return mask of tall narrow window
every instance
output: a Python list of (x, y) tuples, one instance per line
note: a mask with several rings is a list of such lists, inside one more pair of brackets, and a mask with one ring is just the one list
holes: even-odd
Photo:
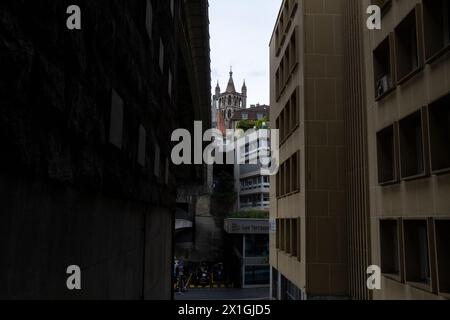
[(436, 245), (438, 268), (439, 288), (439, 292), (443, 293), (450, 294), (450, 235), (450, 220), (436, 220)]
[(300, 183), (299, 174), (300, 170), (299, 165), (299, 153), (297, 152), (295, 153), (294, 153), (291, 159), (292, 171), (292, 177), (291, 175), (292, 183), (292, 191), (295, 192), (299, 191), (300, 189)]
[(277, 249), (281, 249), (280, 243), (281, 243), (280, 239), (281, 235), (281, 232), (280, 219), (276, 219), (276, 247)]
[(429, 285), (431, 281), (429, 251), (428, 240), (427, 221), (423, 220), (408, 220), (404, 222), (405, 236), (405, 256), (406, 278), (407, 282), (413, 282), (427, 284)]
[(424, 153), (422, 129), (422, 122), (421, 113), (420, 111), (400, 121), (399, 125), (400, 143), (401, 174), (402, 178), (414, 177), (425, 173), (424, 162)]
[(291, 249), (291, 240), (292, 242), (291, 235), (291, 219), (285, 219), (285, 244), (286, 248), (285, 249), (286, 253), (290, 254), (292, 253)]
[(419, 59), (418, 42), (417, 33), (416, 10), (413, 10), (397, 27), (395, 30), (396, 63), (397, 69), (397, 77), (400, 82), (404, 80), (419, 67)]
[(389, 274), (398, 275), (400, 271), (399, 262), (399, 249), (398, 226), (398, 220), (380, 220), (380, 247), (381, 267), (383, 274)]
[(394, 131), (394, 126), (390, 126), (377, 133), (378, 173), (378, 180), (380, 184), (390, 183), (396, 180), (395, 167), (395, 154)]
[(423, 0), (424, 33), (425, 45), (425, 58), (429, 61), (438, 55), (450, 45), (450, 6), (448, 0)]
[(430, 137), (431, 159), (432, 168), (433, 172), (437, 172), (450, 169), (450, 95), (449, 95), (433, 103), (429, 107), (429, 117)]
[(291, 236), (292, 248), (292, 256), (297, 257), (298, 257), (298, 223), (297, 219), (292, 219), (291, 222), (291, 232), (292, 238)]
[(390, 38), (388, 37), (377, 47), (373, 53), (374, 74), (375, 92), (375, 96), (376, 100), (380, 99), (390, 92), (394, 87), (394, 79), (392, 70), (391, 65), (391, 51)]

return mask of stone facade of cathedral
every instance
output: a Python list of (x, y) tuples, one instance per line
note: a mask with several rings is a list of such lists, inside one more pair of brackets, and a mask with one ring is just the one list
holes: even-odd
[(233, 78), (233, 73), (230, 69), (230, 76), (226, 90), (222, 93), (218, 82), (215, 90), (215, 94), (213, 97), (214, 108), (217, 113), (216, 118), (219, 125), (222, 122), (219, 119), (223, 120), (224, 129), (232, 129), (232, 119), (236, 111), (246, 109), (247, 105), (247, 88), (244, 80), (242, 88), (241, 93), (237, 92), (235, 86)]

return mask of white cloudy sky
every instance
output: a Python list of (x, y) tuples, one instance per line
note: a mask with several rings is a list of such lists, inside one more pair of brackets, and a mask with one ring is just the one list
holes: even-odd
[(269, 42), (282, 0), (210, 0), (210, 21), (212, 73), (213, 93), (218, 79), (222, 91), (224, 91), (228, 82), (230, 66), (233, 66), (234, 78), (237, 91), (241, 90), (244, 78), (248, 89), (248, 105), (257, 103), (269, 104)]

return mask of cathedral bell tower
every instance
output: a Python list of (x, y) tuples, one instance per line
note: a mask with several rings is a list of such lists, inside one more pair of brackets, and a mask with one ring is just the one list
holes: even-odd
[(236, 91), (234, 82), (233, 77), (233, 72), (231, 68), (229, 75), (230, 75), (227, 87), (225, 91), (221, 93), (220, 87), (218, 82), (215, 91), (214, 100), (214, 104), (216, 111), (221, 113), (225, 122), (226, 129), (231, 129), (231, 120), (233, 117), (236, 110), (246, 109), (247, 97), (247, 88), (244, 80), (242, 88), (242, 92), (240, 93)]

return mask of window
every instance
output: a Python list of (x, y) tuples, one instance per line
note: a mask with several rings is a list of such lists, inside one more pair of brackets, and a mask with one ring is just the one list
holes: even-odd
[(285, 219), (285, 249), (286, 253), (290, 254), (292, 253), (291, 240), (291, 219)]
[(446, 48), (450, 46), (450, 6), (447, 0), (423, 0), (423, 12), (424, 28), (425, 50), (425, 57), (428, 62), (440, 54)]
[(381, 265), (381, 269), (384, 274), (392, 274), (397, 275), (400, 273), (399, 260), (400, 254), (399, 256), (398, 220), (380, 220), (380, 249)]
[(400, 148), (400, 154), (401, 176), (403, 178), (409, 178), (421, 175), (425, 173), (424, 160), (423, 133), (422, 135), (422, 121), (421, 112), (419, 111), (407, 117), (399, 122)]
[(248, 234), (246, 235), (245, 236), (245, 257), (250, 258), (263, 257), (267, 257), (269, 254), (269, 236), (264, 234), (265, 235), (255, 234)]
[(280, 300), (294, 301), (299, 300), (306, 300), (306, 297), (302, 295), (302, 293), (300, 289), (293, 283), (286, 278), (281, 274), (280, 284), (281, 290), (280, 295)]
[(285, 51), (284, 55), (280, 61), (280, 65), (276, 73), (276, 97), (278, 101), (294, 71), (298, 63), (298, 57), (297, 46), (296, 42), (297, 30), (295, 29), (289, 41), (289, 44)]
[(295, 193), (300, 191), (300, 152), (295, 153), (287, 160), (282, 164), (281, 164), (279, 172), (277, 175), (277, 196), (282, 197), (290, 194)]
[(276, 72), (275, 79), (276, 77), (275, 86), (275, 94), (278, 102), (279, 99), (280, 93), (280, 81), (279, 70), (277, 70)]
[(298, 101), (297, 97), (299, 94), (299, 90), (298, 86), (291, 95), (288, 101), (284, 107), (277, 121), (277, 127), (280, 131), (280, 140), (282, 145), (288, 137), (296, 130), (299, 125)]
[(285, 221), (284, 219), (280, 219), (279, 222), (280, 226), (280, 230), (279, 245), (280, 243), (279, 249), (281, 250), (285, 250)]
[(399, 83), (405, 81), (414, 71), (418, 70), (420, 64), (419, 59), (418, 40), (417, 33), (416, 10), (413, 10), (395, 29), (395, 42), (396, 64), (397, 79)]
[(429, 122), (431, 157), (431, 163), (433, 172), (437, 172), (450, 169), (450, 95), (449, 95), (435, 102), (429, 106)]
[(299, 236), (300, 226), (300, 221), (299, 217), (294, 219), (276, 219), (277, 229), (277, 233), (276, 237), (277, 241), (277, 249), (281, 250), (290, 255), (299, 259), (300, 261), (300, 240)]
[(271, 280), (272, 278), (271, 294), (273, 299), (277, 300), (278, 298), (278, 270), (274, 268), (272, 268), (272, 275)]
[(386, 95), (394, 88), (394, 79), (392, 71), (391, 48), (390, 37), (388, 37), (377, 47), (373, 53), (374, 71), (375, 94), (376, 100), (382, 99)]
[(242, 113), (242, 120), (248, 120), (248, 113)]
[(297, 257), (299, 256), (298, 245), (298, 220), (296, 219), (292, 219), (291, 222), (291, 236), (292, 234), (291, 241), (291, 248), (292, 248), (291, 252), (292, 256)]
[(404, 234), (405, 250), (405, 261), (406, 281), (410, 282), (421, 283), (429, 285), (431, 282), (430, 267), (429, 252), (428, 239), (427, 220), (406, 220), (404, 223), (404, 228), (405, 236)]
[(279, 170), (275, 177), (276, 183), (276, 196), (279, 197), (281, 196), (281, 165), (279, 169)]
[(291, 186), (292, 192), (295, 192), (300, 191), (300, 185), (299, 187), (300, 182), (299, 171), (300, 173), (299, 162), (299, 155), (300, 154), (296, 153), (291, 157), (291, 165), (292, 169), (291, 180)]
[(279, 93), (280, 95), (284, 92), (285, 86), (286, 83), (284, 82), (286, 81), (285, 76), (284, 65), (285, 67), (285, 58), (284, 56), (280, 64), (280, 88)]
[(394, 130), (394, 126), (390, 126), (377, 133), (377, 148), (378, 170), (378, 180), (380, 184), (383, 184), (393, 182), (396, 180), (395, 167), (395, 153)]
[(283, 163), (281, 166), (281, 176), (280, 185), (281, 183), (280, 190), (280, 196), (285, 195), (287, 194), (286, 185), (285, 183), (286, 179), (286, 163)]
[(277, 249), (281, 249), (281, 242), (280, 238), (281, 232), (281, 223), (280, 219), (276, 219), (276, 247)]
[(270, 266), (250, 266), (246, 265), (245, 268), (245, 282), (244, 280), (245, 285), (266, 285), (270, 283)]
[(298, 5), (297, 1), (291, 0), (287, 0), (281, 12), (279, 21), (276, 27), (275, 35), (276, 55), (278, 57), (286, 39), (286, 34), (289, 30), (292, 23), (292, 18), (295, 16)]
[(437, 258), (438, 270), (439, 288), (439, 292), (442, 293), (450, 294), (450, 234), (450, 220), (435, 220), (436, 232), (436, 244)]
[(290, 62), (290, 72), (293, 72), (297, 66), (298, 65), (298, 61), (297, 42), (297, 38), (296, 40), (297, 34), (297, 28), (296, 28), (291, 38), (288, 50), (289, 50), (291, 59), (290, 58), (289, 64)]
[(297, 128), (299, 124), (298, 109), (298, 102), (297, 97), (299, 89), (298, 87), (292, 94), (289, 101), (290, 113), (291, 117), (290, 122), (290, 131), (292, 131), (296, 128)]

